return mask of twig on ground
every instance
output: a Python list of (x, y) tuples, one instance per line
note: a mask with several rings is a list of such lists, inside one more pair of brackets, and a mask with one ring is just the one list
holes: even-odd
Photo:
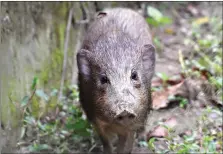
[(88, 153), (89, 153), (98, 145), (96, 143), (89, 149)]

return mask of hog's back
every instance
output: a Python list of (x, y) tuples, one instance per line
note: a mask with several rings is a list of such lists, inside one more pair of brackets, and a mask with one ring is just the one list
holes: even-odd
[(117, 31), (121, 31), (123, 33), (127, 34), (131, 39), (135, 39), (137, 41), (137, 45), (140, 47), (146, 44), (151, 44), (151, 37), (149, 27), (144, 18), (138, 13), (132, 10), (125, 8), (116, 8), (112, 9), (107, 9), (103, 11), (102, 12), (102, 13), (99, 12), (95, 19), (89, 27), (88, 31), (87, 31), (84, 39), (82, 48), (88, 49), (90, 51), (94, 51), (94, 48), (97, 43), (97, 41), (101, 39), (103, 35), (108, 35), (109, 37), (109, 32)]

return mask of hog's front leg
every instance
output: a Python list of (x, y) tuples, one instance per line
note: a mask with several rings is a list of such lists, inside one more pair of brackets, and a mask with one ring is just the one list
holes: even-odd
[(119, 139), (118, 140), (117, 153), (120, 154), (122, 153), (129, 154), (133, 151), (132, 150), (134, 142), (134, 136), (135, 132), (131, 132), (133, 131), (129, 132), (125, 135), (118, 135)]
[(112, 154), (113, 150), (111, 142), (108, 135), (104, 130), (104, 129), (100, 124), (99, 122), (94, 125), (94, 126), (96, 130), (96, 131), (98, 134), (103, 146), (103, 154)]
[(112, 154), (112, 147), (111, 143), (107, 137), (102, 135), (98, 135), (100, 136), (101, 143), (102, 141), (103, 149), (103, 154)]

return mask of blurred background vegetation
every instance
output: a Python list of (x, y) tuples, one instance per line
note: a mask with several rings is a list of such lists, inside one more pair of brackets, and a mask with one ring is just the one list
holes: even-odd
[[(96, 12), (108, 7), (126, 7), (134, 9), (143, 15), (150, 26), (154, 44), (157, 50), (157, 57), (156, 74), (153, 81), (153, 94), (161, 92), (162, 98), (154, 96), (154, 110), (158, 109), (161, 114), (165, 115), (160, 103), (165, 102), (164, 107), (169, 106), (169, 102), (174, 100), (178, 105), (179, 113), (196, 111), (195, 121), (196, 129), (180, 133), (174, 133), (173, 129), (166, 125), (164, 121), (156, 120), (156, 124), (164, 126), (165, 130), (159, 128), (152, 132), (147, 132), (149, 137), (145, 140), (137, 140), (136, 148), (148, 148), (154, 152), (170, 152), (185, 153), (204, 152), (219, 153), (222, 149), (222, 95), (222, 2), (0, 2), (0, 35), (1, 39), (0, 48), (0, 144), (1, 152), (55, 152), (59, 153), (100, 151), (101, 146), (97, 136), (79, 106), (77, 79), (76, 53), (80, 46), (84, 33)], [(197, 80), (192, 83), (199, 86), (198, 80), (202, 82), (200, 90), (191, 90), (192, 84), (186, 87), (187, 95), (175, 96), (176, 86), (187, 81), (192, 78)], [(195, 107), (190, 93), (195, 93), (200, 96), (199, 105)], [(185, 123), (192, 117), (185, 115)], [(211, 90), (206, 89), (210, 84)], [(167, 95), (164, 91), (169, 92)], [(165, 134), (167, 129), (168, 135)]]

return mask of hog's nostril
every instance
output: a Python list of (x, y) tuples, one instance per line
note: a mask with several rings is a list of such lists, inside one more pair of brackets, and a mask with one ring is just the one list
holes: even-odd
[(131, 114), (127, 117), (130, 119), (134, 119), (135, 117), (135, 115), (133, 114)]
[(117, 118), (119, 121), (124, 119), (123, 118), (122, 116), (118, 116)]
[(127, 121), (127, 123), (134, 120), (136, 118), (136, 114), (129, 112), (125, 110), (124, 111), (120, 113), (117, 115), (115, 116), (117, 117), (115, 117), (117, 121), (126, 123)]

